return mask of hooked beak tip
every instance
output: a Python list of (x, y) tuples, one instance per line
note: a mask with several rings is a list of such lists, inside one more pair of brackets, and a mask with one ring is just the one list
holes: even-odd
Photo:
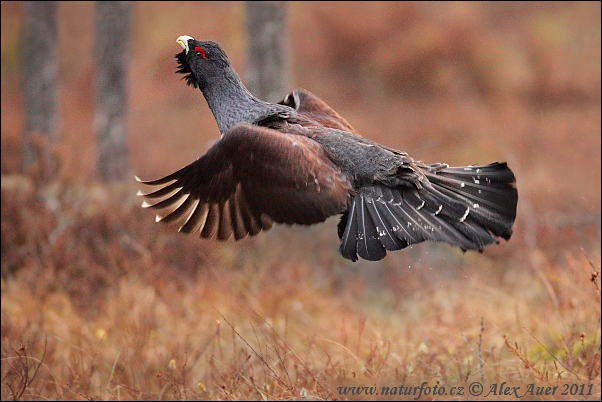
[(189, 52), (189, 48), (188, 41), (192, 39), (193, 40), (195, 39), (190, 36), (186, 35), (184, 35), (177, 38), (176, 42), (179, 43), (186, 52), (187, 53)]

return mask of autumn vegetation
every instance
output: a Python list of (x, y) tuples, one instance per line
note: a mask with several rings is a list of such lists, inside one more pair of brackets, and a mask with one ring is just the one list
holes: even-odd
[[(223, 45), (243, 79), (247, 48), (242, 3), (134, 3), (128, 125), (132, 181), (104, 183), (96, 179), (94, 135), (92, 5), (88, 2), (59, 4), (60, 141), (53, 149), (59, 166), (54, 179), (46, 180), (41, 168), (20, 168), (23, 125), (23, 99), (19, 60), (22, 8), (19, 2), (2, 2), (1, 259), (1, 400), (76, 399), (133, 400), (339, 400), (412, 399), (416, 396), (369, 394), (401, 386), (464, 387), (464, 395), (422, 395), (421, 399), (506, 400), (509, 396), (486, 394), (493, 383), (556, 390), (523, 398), (541, 400), (601, 400), (600, 192), (601, 158), (600, 3), (290, 3), (291, 85), (307, 88), (328, 102), (364, 136), (426, 161), (463, 165), (506, 160), (516, 174), (520, 198), (514, 236), (479, 253), (467, 253), (443, 244), (423, 243), (389, 255), (379, 263), (345, 261), (337, 252), (336, 219), (308, 228), (279, 225), (252, 238), (221, 243), (177, 233), (177, 228), (156, 224), (150, 211), (141, 209), (133, 174), (152, 180), (197, 159), (220, 134), (200, 92), (185, 86), (175, 72), (176, 37), (186, 34), (215, 40)], [(477, 381), (486, 387), (482, 396), (471, 396), (467, 389)], [(48, 146), (39, 137), (35, 146)]]

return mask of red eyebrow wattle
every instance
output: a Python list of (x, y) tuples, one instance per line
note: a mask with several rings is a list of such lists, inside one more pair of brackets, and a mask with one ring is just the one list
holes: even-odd
[(207, 57), (203, 48), (199, 46), (197, 46), (194, 48), (194, 52), (200, 52), (202, 58), (207, 59)]

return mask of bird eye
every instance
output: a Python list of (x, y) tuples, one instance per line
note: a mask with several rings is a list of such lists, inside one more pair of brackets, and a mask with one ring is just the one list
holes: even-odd
[(196, 54), (198, 58), (208, 59), (203, 48), (199, 46), (196, 46), (194, 49), (194, 51)]

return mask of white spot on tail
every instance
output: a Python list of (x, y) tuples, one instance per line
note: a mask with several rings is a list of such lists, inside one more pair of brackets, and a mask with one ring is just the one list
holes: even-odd
[(474, 203), (476, 204), (473, 204), (473, 208), (476, 208), (474, 209), (479, 208), (479, 204), (478, 203)]
[(461, 188), (465, 187), (465, 183), (463, 182), (461, 182), (460, 185)]
[(469, 214), (469, 209), (468, 207), (465, 213), (462, 217), (459, 222), (464, 222), (464, 221), (467, 217)]
[(441, 212), (442, 208), (442, 205), (440, 205), (438, 209), (435, 213), (435, 215), (437, 215)]
[(425, 205), (425, 201), (423, 200), (421, 205), (420, 206), (416, 208), (416, 210), (420, 210)]

